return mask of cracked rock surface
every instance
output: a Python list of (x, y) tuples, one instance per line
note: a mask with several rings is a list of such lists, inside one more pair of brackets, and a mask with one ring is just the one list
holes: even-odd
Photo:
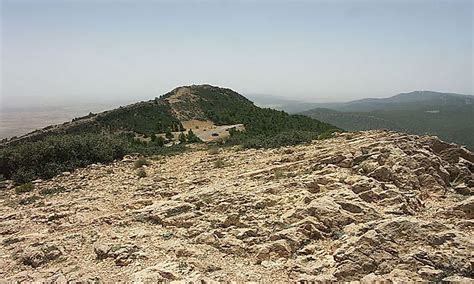
[[(474, 227), (474, 155), (463, 147), (443, 142), (434, 137), (410, 135), (384, 131), (366, 131), (340, 134), (334, 138), (297, 146), (265, 150), (221, 149), (217, 152), (197, 148), (178, 155), (149, 159), (151, 165), (143, 167), (147, 177), (139, 178), (134, 167), (135, 157), (130, 156), (109, 165), (94, 165), (44, 181), (35, 181), (34, 191), (18, 194), (9, 186), (0, 189), (0, 278), (9, 281), (155, 282), (160, 281), (244, 281), (285, 282), (299, 280), (358, 281), (473, 281)], [(216, 166), (216, 160), (224, 160), (224, 166)]]

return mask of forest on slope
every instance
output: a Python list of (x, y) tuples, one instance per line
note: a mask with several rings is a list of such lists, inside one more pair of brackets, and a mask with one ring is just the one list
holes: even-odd
[(365, 99), (345, 103), (319, 104), (318, 107), (301, 113), (308, 116), (334, 125), (350, 131), (377, 129), (387, 129), (417, 134), (426, 134), (439, 136), (443, 140), (467, 146), (470, 150), (474, 149), (474, 96), (423, 91), (400, 94), (386, 99)]
[[(24, 183), (39, 178), (50, 178), (62, 172), (99, 162), (110, 162), (129, 153), (140, 153), (146, 155), (156, 155), (184, 151), (186, 143), (200, 142), (192, 130), (185, 130), (181, 121), (190, 119), (209, 120), (217, 125), (236, 124), (245, 124), (245, 131), (230, 131), (230, 137), (221, 143), (228, 145), (241, 145), (248, 148), (265, 148), (296, 144), (330, 136), (332, 132), (341, 130), (336, 127), (302, 115), (290, 115), (282, 111), (257, 107), (250, 101), (241, 95), (231, 90), (207, 85), (179, 87), (161, 97), (97, 114), (90, 114), (59, 125), (53, 125), (16, 138), (4, 141), (0, 146), (0, 178), (12, 179), (19, 183)], [(172, 132), (181, 132), (179, 142), (173, 138)]]

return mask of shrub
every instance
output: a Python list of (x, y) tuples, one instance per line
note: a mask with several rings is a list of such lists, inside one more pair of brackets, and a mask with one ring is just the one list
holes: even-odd
[(186, 148), (184, 144), (176, 144), (169, 147), (164, 147), (153, 145), (143, 145), (133, 144), (128, 147), (128, 153), (138, 153), (145, 156), (161, 155), (165, 155), (177, 153), (181, 153), (186, 150)]
[(268, 135), (264, 134), (254, 135), (249, 133), (241, 132), (236, 131), (231, 133), (231, 137), (228, 141), (228, 143), (233, 144), (241, 144), (245, 148), (275, 148), (283, 146), (295, 145), (311, 141), (318, 138), (318, 132), (306, 131), (290, 130), (288, 131), (280, 132), (273, 135)]
[(146, 169), (140, 168), (137, 170), (137, 175), (139, 178), (143, 178), (147, 176), (147, 174), (145, 170)]
[(186, 143), (187, 139), (186, 140), (186, 136), (182, 131), (179, 136), (179, 139), (180, 143)]
[[(35, 174), (34, 170), (25, 168), (23, 166), (19, 168), (11, 175), (11, 179), (13, 179), (16, 183), (21, 184), (27, 183), (31, 181), (35, 178)], [(46, 165), (45, 164), (45, 169), (46, 171), (49, 170), (48, 166)]]
[(192, 130), (191, 128), (188, 132), (187, 137), (187, 141), (190, 143), (198, 143), (203, 141), (198, 137), (196, 136)]
[(161, 136), (152, 135), (151, 138), (151, 144), (156, 146), (163, 147), (165, 143), (165, 139)]
[(284, 170), (279, 169), (275, 169), (273, 173), (274, 174), (274, 178), (279, 179), (285, 177), (285, 175), (283, 171)]
[(60, 187), (55, 187), (42, 189), (39, 193), (39, 194), (44, 195), (50, 195), (60, 193), (66, 191), (66, 188), (59, 186)]
[(102, 134), (87, 134), (79, 135), (66, 134), (62, 135), (51, 136), (39, 141), (25, 142), (0, 149), (0, 172), (8, 179), (12, 179), (18, 183), (24, 183), (37, 178), (50, 178), (65, 171), (70, 171), (76, 168), (99, 162), (104, 163), (113, 161), (115, 159), (123, 157), (127, 152), (127, 145), (124, 139), (120, 139), (119, 137)]
[(208, 153), (211, 155), (215, 155), (219, 153), (219, 148), (215, 147), (213, 147), (209, 149)]
[(34, 185), (30, 182), (28, 183), (27, 183), (20, 185), (16, 187), (15, 188), (15, 192), (16, 194), (20, 194), (30, 192), (34, 190)]
[(21, 205), (26, 205), (31, 204), (41, 199), (41, 197), (37, 195), (34, 195), (27, 197), (20, 200), (19, 203)]
[(334, 132), (326, 131), (328, 132), (325, 132), (319, 135), (318, 138), (320, 140), (328, 139), (333, 137), (334, 136)]
[(223, 168), (225, 166), (225, 162), (221, 159), (220, 158), (215, 161), (214, 162), (214, 167), (217, 168)]
[(174, 137), (170, 130), (171, 129), (167, 129), (165, 134), (165, 138), (169, 140), (172, 140)]
[(134, 168), (136, 169), (141, 168), (141, 167), (146, 165), (147, 166), (151, 165), (151, 163), (143, 157), (141, 157), (137, 159), (134, 163)]

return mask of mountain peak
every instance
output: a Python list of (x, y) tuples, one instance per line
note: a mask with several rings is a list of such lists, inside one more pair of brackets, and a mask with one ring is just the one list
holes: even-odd
[(197, 85), (192, 85), (176, 87), (176, 88), (161, 97), (166, 99), (170, 97), (183, 96), (188, 96), (192, 95), (200, 97), (206, 97), (219, 95), (220, 96), (225, 96), (237, 98), (243, 100), (250, 102), (249, 100), (232, 89), (215, 86), (208, 84), (201, 84)]
[(182, 86), (176, 88), (159, 98), (168, 104), (172, 110), (172, 112), (180, 121), (193, 120), (209, 120), (208, 114), (209, 110), (217, 106), (225, 109), (235, 107), (242, 104), (248, 106), (253, 106), (253, 102), (236, 92), (230, 89), (206, 84), (198, 85)]

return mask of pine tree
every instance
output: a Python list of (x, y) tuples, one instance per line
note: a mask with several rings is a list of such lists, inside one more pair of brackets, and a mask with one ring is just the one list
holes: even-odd
[(161, 147), (164, 146), (165, 142), (164, 138), (162, 136), (158, 136), (154, 135), (152, 137), (152, 142), (153, 144)]
[(166, 130), (165, 136), (167, 138), (165, 139), (172, 140), (174, 137), (169, 128)]
[(202, 142), (202, 140), (194, 134), (194, 132), (190, 129), (188, 132), (187, 137), (187, 141), (190, 143)]
[(180, 143), (186, 143), (186, 136), (182, 131), (179, 136), (179, 139)]

